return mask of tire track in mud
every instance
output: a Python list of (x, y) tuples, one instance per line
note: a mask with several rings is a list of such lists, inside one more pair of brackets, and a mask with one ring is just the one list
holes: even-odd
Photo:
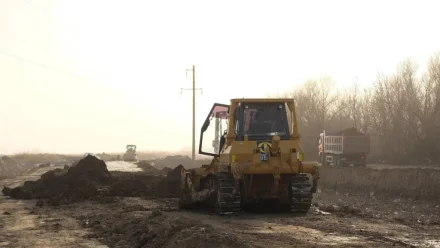
[(280, 224), (282, 218), (286, 218), (286, 216), (278, 216), (244, 215), (225, 220), (217, 217), (209, 218), (205, 216), (200, 216), (195, 213), (185, 213), (184, 215), (190, 218), (199, 220), (203, 223), (212, 225), (218, 229), (226, 231), (238, 236), (245, 240), (250, 241), (253, 247), (266, 247), (269, 243), (275, 247), (285, 247), (293, 245), (301, 247), (313, 247), (340, 246), (359, 244), (362, 240), (355, 236), (341, 235), (321, 231), (317, 229), (306, 227), (297, 219), (302, 217), (294, 217), (296, 224)]
[(326, 247), (330, 246), (343, 247), (428, 247), (440, 247), (440, 230), (419, 229), (393, 222), (365, 218), (349, 215), (350, 216), (323, 215), (315, 209), (305, 216), (300, 216), (292, 214), (253, 214), (245, 213), (238, 216), (225, 217), (215, 216), (193, 212), (172, 212), (166, 214), (178, 216), (183, 216), (214, 226), (217, 230), (226, 231), (238, 237), (251, 243), (253, 247), (267, 247), (267, 243), (276, 244), (274, 247), (289, 247), (289, 245), (295, 245), (295, 247)]

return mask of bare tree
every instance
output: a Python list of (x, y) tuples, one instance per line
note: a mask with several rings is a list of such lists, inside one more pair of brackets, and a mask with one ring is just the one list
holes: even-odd
[(352, 126), (366, 133), (374, 134), (378, 140), (382, 157), (396, 163), (406, 163), (418, 161), (426, 158), (440, 162), (440, 102), (440, 52), (429, 61), (427, 70), (420, 79), (417, 75), (417, 64), (409, 58), (398, 65), (396, 72), (390, 75), (379, 74), (372, 89), (361, 91), (359, 84), (355, 81), (351, 90), (342, 95), (336, 91), (334, 81), (328, 77), (324, 77), (307, 81), (295, 90), (287, 93), (288, 97), (294, 97), (297, 105), (297, 113), (298, 123), (303, 138), (304, 148), (308, 154), (314, 156), (316, 149), (316, 138), (323, 129), (332, 130), (341, 129)]
[(353, 127), (358, 128), (359, 124), (360, 109), (359, 92), (359, 88), (358, 84), (357, 79), (356, 79), (353, 85), (353, 87), (349, 95), (348, 96), (348, 107), (352, 124)]

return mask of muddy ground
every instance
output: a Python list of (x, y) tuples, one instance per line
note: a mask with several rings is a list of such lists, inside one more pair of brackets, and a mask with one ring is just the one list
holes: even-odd
[[(440, 175), (440, 171), (412, 169), (408, 170), (392, 169), (379, 174), (376, 170), (360, 168), (344, 168), (344, 172), (338, 169), (326, 168), (321, 175), (323, 179), (319, 191), (314, 198), (314, 206), (308, 215), (298, 215), (286, 213), (242, 213), (237, 216), (218, 216), (190, 211), (177, 211), (177, 199), (154, 195), (135, 197), (127, 197), (111, 196), (71, 203), (66, 205), (52, 206), (46, 204), (41, 207), (35, 205), (38, 200), (20, 200), (8, 199), (0, 194), (0, 247), (211, 247), (384, 247), (440, 247), (440, 199), (433, 196), (433, 192), (440, 192), (436, 181)], [(17, 186), (30, 179), (38, 179), (41, 174), (52, 168), (38, 168), (30, 174), (0, 181), (0, 185)], [(119, 162), (107, 162), (110, 171), (123, 167)], [(433, 184), (427, 189), (422, 190), (416, 188), (428, 184)], [(383, 184), (393, 190), (383, 191)], [(402, 191), (398, 192), (397, 185), (401, 185)]]

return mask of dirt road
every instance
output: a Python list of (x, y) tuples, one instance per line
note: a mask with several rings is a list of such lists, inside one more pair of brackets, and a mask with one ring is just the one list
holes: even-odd
[[(76, 203), (54, 207), (50, 206), (35, 207), (36, 200), (23, 201), (7, 199), (0, 195), (0, 247), (176, 247), (351, 247), (440, 247), (440, 207), (431, 202), (422, 202), (406, 199), (347, 194), (326, 190), (319, 192), (315, 198), (315, 206), (309, 214), (302, 216), (291, 214), (243, 213), (236, 216), (219, 216), (188, 211), (179, 212), (176, 208), (177, 204), (176, 199), (163, 198), (151, 199), (137, 197), (123, 198), (116, 197)], [(18, 185), (25, 180), (34, 179), (51, 168), (40, 168), (29, 175), (1, 181), (0, 185)], [(118, 167), (109, 163), (109, 169)]]
[[(37, 200), (18, 200), (8, 199), (0, 193), (0, 247), (98, 247), (103, 246), (96, 240), (86, 239), (82, 237), (87, 234), (87, 230), (82, 229), (74, 218), (69, 217), (57, 211), (49, 208), (39, 209), (35, 206)], [(10, 179), (5, 179), (0, 181), (0, 185), (12, 187), (19, 186), (25, 181), (38, 179), (43, 173), (57, 167), (44, 167), (36, 170), (29, 174)], [(60, 223), (63, 223), (62, 228)]]
[(118, 171), (131, 172), (135, 172), (142, 171), (142, 169), (141, 169), (134, 164), (129, 162), (119, 161), (107, 161), (106, 164), (109, 171)]

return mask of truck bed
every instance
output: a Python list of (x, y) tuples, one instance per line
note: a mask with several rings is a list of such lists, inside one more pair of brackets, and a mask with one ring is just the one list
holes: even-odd
[(358, 154), (362, 153), (367, 154), (370, 152), (370, 136), (332, 136), (325, 136), (325, 153), (340, 154)]
[(370, 151), (370, 137), (368, 136), (343, 136), (343, 152), (344, 154), (363, 153), (368, 154)]

